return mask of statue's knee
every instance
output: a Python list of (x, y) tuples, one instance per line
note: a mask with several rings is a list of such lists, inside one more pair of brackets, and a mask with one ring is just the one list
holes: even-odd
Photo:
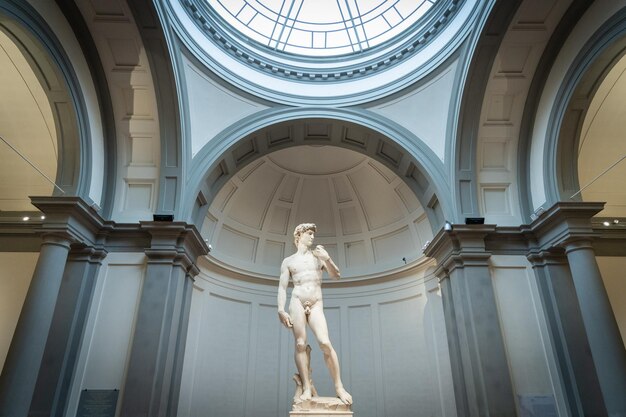
[(330, 341), (322, 341), (318, 343), (322, 351), (326, 354), (330, 353), (332, 349), (332, 345), (331, 345)]
[(305, 352), (306, 350), (306, 343), (304, 339), (297, 339), (296, 342), (296, 351), (299, 352)]

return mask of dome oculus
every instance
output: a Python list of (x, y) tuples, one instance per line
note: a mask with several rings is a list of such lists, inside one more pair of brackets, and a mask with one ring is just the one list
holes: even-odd
[(360, 52), (381, 44), (402, 33), (420, 20), (439, 0), (206, 0), (209, 6), (231, 26), (245, 36), (275, 51), (313, 57), (329, 57)]

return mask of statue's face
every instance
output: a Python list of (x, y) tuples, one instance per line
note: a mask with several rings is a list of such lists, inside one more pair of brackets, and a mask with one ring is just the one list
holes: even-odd
[(313, 242), (314, 238), (314, 231), (312, 230), (308, 230), (306, 231), (300, 235), (299, 242), (307, 247), (311, 246)]

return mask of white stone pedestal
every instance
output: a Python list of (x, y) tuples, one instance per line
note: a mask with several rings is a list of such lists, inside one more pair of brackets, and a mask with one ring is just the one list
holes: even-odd
[(353, 416), (350, 405), (347, 405), (337, 398), (333, 397), (313, 397), (312, 399), (298, 403), (294, 403), (289, 417), (302, 417), (307, 416), (324, 417)]

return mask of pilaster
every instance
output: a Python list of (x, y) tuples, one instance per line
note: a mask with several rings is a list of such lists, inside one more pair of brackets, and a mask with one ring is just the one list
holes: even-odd
[(107, 253), (103, 248), (97, 247), (80, 246), (71, 249), (64, 272), (50, 329), (30, 409), (30, 415), (63, 416), (66, 408), (73, 375), (78, 358), (79, 348), (82, 341), (88, 312), (92, 301), (96, 278), (100, 267)]
[(573, 301), (577, 298), (568, 261), (563, 251), (557, 248), (549, 251), (532, 250), (528, 255), (534, 271), (550, 336), (550, 341), (557, 363), (564, 392), (570, 415), (574, 417), (607, 416), (606, 409), (583, 321), (582, 314), (578, 303)]
[(475, 416), (495, 415), (500, 416), (516, 416), (516, 409), (512, 385), (489, 266), (490, 253), (485, 248), (485, 237), (495, 231), (495, 225), (453, 225), (451, 230), (441, 230), (426, 249), (425, 255), (436, 258), (439, 266), (436, 272), (440, 279), (444, 304), (444, 311), (450, 350), (457, 405), (460, 415)]
[(199, 272), (195, 264), (197, 257), (208, 253), (208, 249), (195, 227), (179, 222), (166, 223), (158, 222), (141, 222), (141, 229), (149, 233), (151, 237), (150, 247), (146, 249), (147, 267), (139, 305), (128, 370), (124, 387), (121, 412), (121, 416), (159, 416), (174, 415), (177, 408), (179, 384), (182, 371), (182, 362), (187, 332), (193, 277)]
[(101, 219), (84, 201), (77, 197), (34, 197), (30, 200), (47, 216), (39, 232), (42, 240), (40, 253), (36, 266), (15, 331), (0, 380), (0, 416), (20, 417), (28, 415), (38, 377), (42, 368), (48, 339), (50, 335), (56, 308), (71, 245), (79, 245), (96, 241), (96, 232), (102, 225)]

